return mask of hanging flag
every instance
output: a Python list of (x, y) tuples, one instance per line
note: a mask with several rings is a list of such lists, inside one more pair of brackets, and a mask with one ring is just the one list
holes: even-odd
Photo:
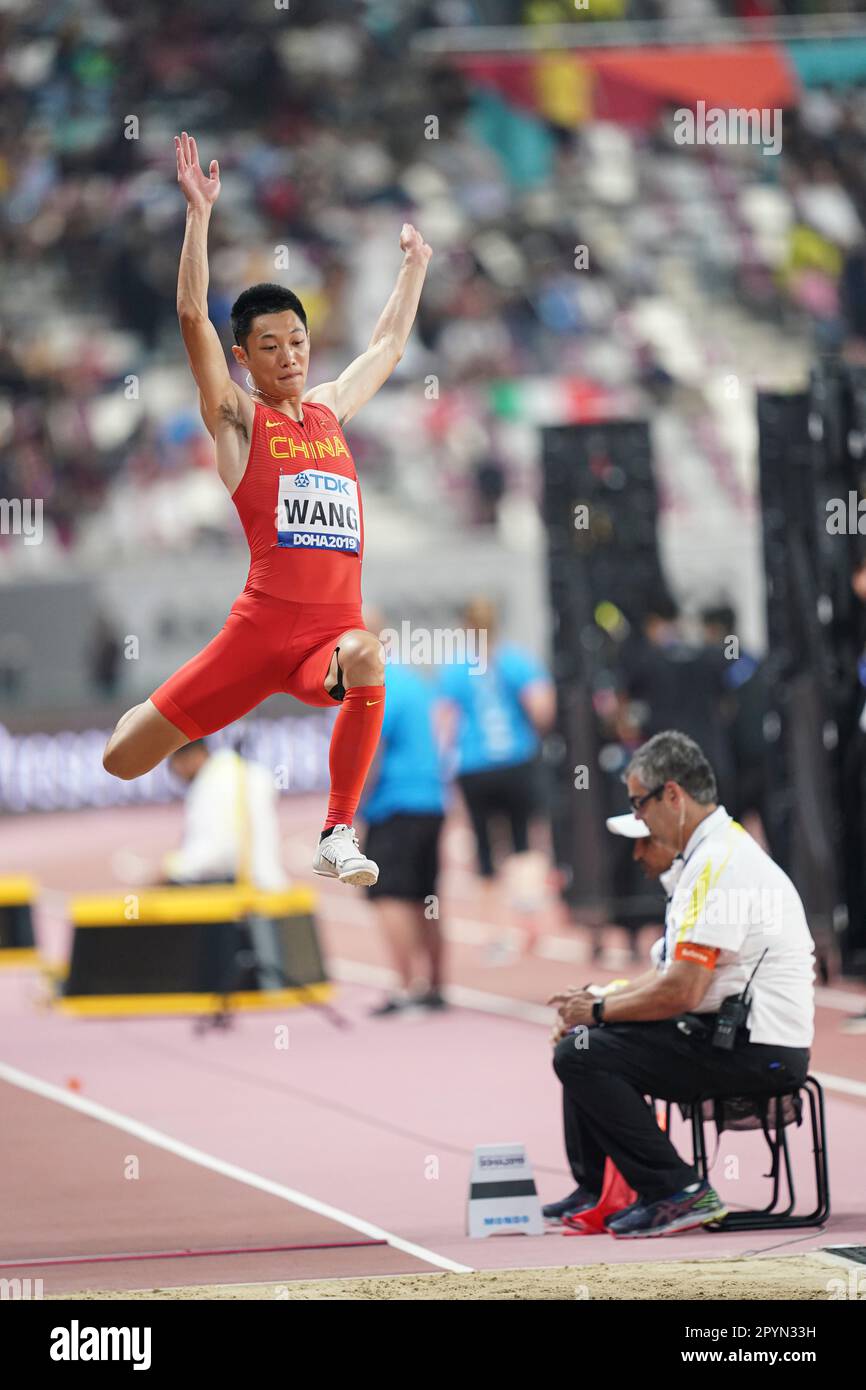
[(511, 105), (495, 92), (478, 87), (473, 96), (472, 108), (467, 121), (477, 137), (494, 150), (506, 171), (509, 179), (518, 189), (525, 189), (545, 180), (552, 174), (555, 149), (554, 137), (541, 119)]

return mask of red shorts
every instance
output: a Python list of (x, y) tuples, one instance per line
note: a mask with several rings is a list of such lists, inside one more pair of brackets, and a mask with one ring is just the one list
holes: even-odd
[(220, 633), (151, 695), (152, 702), (165, 717), (191, 739), (206, 736), (230, 724), (275, 693), (286, 692), (306, 704), (333, 707), (337, 704), (323, 687), (338, 637), (350, 628), (365, 628), (361, 611), (356, 605), (298, 603), (244, 590), (236, 600)]

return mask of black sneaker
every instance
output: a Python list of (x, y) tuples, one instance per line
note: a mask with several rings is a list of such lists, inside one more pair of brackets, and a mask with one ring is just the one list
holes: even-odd
[(390, 995), (377, 1006), (369, 1010), (368, 1017), (383, 1017), (395, 1015), (415, 1007), (415, 1001), (409, 996)]
[(413, 1001), (414, 1004), (431, 1010), (437, 1011), (446, 1010), (449, 1006), (446, 1000), (438, 990), (430, 990), (415, 997)]
[(595, 1207), (599, 1201), (599, 1196), (590, 1192), (582, 1186), (578, 1186), (569, 1196), (557, 1202), (546, 1205), (541, 1209), (544, 1219), (553, 1223), (560, 1223), (564, 1216), (572, 1216)]

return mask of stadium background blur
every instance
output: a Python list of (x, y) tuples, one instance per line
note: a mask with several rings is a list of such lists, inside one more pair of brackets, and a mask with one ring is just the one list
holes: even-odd
[[(217, 478), (183, 353), (173, 304), (184, 211), (174, 178), (173, 134), (180, 125), (196, 133), (203, 160), (219, 157), (223, 188), (211, 231), (210, 314), (228, 345), (228, 306), (243, 285), (273, 278), (292, 286), (308, 309), (313, 345), (309, 382), (331, 379), (365, 344), (397, 270), (399, 224), (412, 219), (435, 250), (415, 331), (394, 377), (350, 428), (368, 519), (364, 596), (417, 625), (452, 625), (467, 594), (484, 590), (500, 602), (506, 633), (550, 659), (551, 626), (541, 474), (542, 426), (647, 419), (658, 500), (658, 546), (665, 577), (696, 637), (702, 608), (730, 602), (744, 648), (761, 656), (768, 643), (758, 475), (756, 391), (801, 391), (819, 354), (866, 362), (866, 20), (815, 0), (594, 0), (586, 11), (562, 0), (454, 0), (231, 4), (226, 0), (60, 3), (44, 13), (9, 0), (0, 7), (3, 97), (0, 121), (0, 498), (44, 500), (42, 540), (0, 533), (0, 811), (11, 813), (178, 797), (164, 769), (130, 785), (110, 780), (98, 761), (105, 729), (215, 633), (245, 576), (246, 550), (234, 508)], [(707, 43), (702, 74), (737, 105), (784, 106), (783, 150), (770, 159), (756, 146), (676, 146), (671, 113), (690, 98), (677, 45)], [(289, 794), (325, 786), (328, 718), (277, 698), (258, 714), (252, 754), (292, 765)], [(654, 46), (672, 44), (664, 82), (646, 68)]]

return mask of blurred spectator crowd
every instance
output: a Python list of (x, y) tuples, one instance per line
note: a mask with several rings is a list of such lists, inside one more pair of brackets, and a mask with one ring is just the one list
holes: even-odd
[[(577, 131), (546, 124), (535, 174), (518, 178), (491, 130), (487, 101), (442, 58), (430, 62), (411, 48), (420, 30), (476, 23), (534, 23), (582, 16), (553, 0), (375, 0), (349, 7), (337, 0), (278, 7), (270, 0), (147, 0), (61, 0), (46, 9), (12, 1), (0, 12), (0, 315), (0, 498), (44, 498), (48, 553), (77, 546), (85, 554), (236, 540), (240, 529), (218, 485), (183, 359), (173, 304), (184, 209), (175, 182), (172, 136), (181, 126), (196, 134), (203, 162), (219, 157), (223, 187), (211, 230), (211, 314), (228, 345), (228, 307), (244, 284), (279, 279), (301, 294), (313, 329), (311, 381), (330, 378), (365, 346), (398, 270), (401, 221), (416, 221), (435, 252), (413, 340), (392, 382), (352, 426), (352, 446), (368, 486), (434, 523), (496, 526), (511, 499), (532, 494), (537, 444), (532, 411), (496, 406), (495, 383), (537, 378), (599, 385), (656, 424), (663, 506), (688, 508), (690, 487), (736, 510), (747, 496), (753, 405), (739, 382), (768, 368), (795, 373), (816, 347), (866, 353), (866, 89), (812, 88), (786, 120), (783, 153), (768, 160), (753, 148), (675, 147), (669, 111), (648, 132), (592, 121)], [(691, 15), (743, 16), (822, 13), (833, 6), (774, 0), (688, 1)], [(679, 0), (593, 0), (593, 19), (676, 19)], [(700, 488), (681, 471), (696, 456), (705, 475)], [(0, 567), (11, 558), (10, 537), (0, 535)], [(575, 268), (575, 245), (588, 247), (587, 268)]]

